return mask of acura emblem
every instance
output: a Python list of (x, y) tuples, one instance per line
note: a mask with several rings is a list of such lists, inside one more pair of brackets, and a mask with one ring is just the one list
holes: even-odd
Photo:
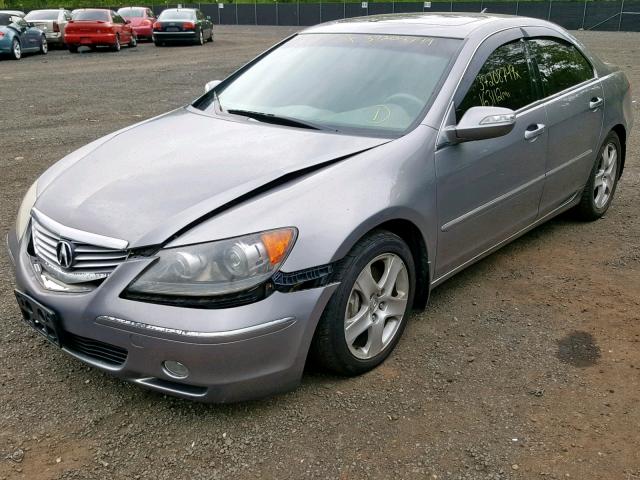
[(73, 264), (74, 258), (74, 250), (73, 245), (69, 242), (64, 240), (60, 240), (56, 246), (56, 254), (57, 260), (60, 266), (64, 268), (69, 268)]

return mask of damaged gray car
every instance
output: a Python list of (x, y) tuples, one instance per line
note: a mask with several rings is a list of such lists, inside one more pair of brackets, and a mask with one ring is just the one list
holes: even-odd
[(596, 220), (608, 210), (624, 167), (626, 142), (632, 125), (630, 82), (618, 68), (603, 63), (562, 28), (539, 19), (483, 14), (406, 14), (347, 20), (311, 27), (286, 39), (223, 80), (207, 83), (205, 94), (190, 105), (108, 135), (73, 152), (48, 169), (27, 192), (7, 242), (16, 272), (16, 297), (26, 322), (65, 352), (90, 365), (150, 389), (195, 400), (221, 402), (245, 400), (295, 388), (309, 359), (340, 375), (359, 375), (381, 364), (399, 342), (412, 308), (424, 308), (431, 290), (456, 273), (543, 222), (570, 208), (583, 220)]

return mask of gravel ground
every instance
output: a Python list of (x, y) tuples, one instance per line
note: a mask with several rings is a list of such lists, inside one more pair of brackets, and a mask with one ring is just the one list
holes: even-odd
[[(166, 397), (129, 385), (78, 363), (52, 347), (22, 324), (12, 293), (12, 276), (7, 255), (0, 257), (0, 313), (0, 479), (101, 479), (336, 478), (503, 479), (559, 478), (640, 480), (640, 327), (640, 222), (637, 215), (640, 202), (639, 128), (629, 140), (627, 167), (612, 208), (603, 220), (585, 225), (563, 217), (544, 225), (437, 288), (427, 309), (414, 314), (399, 346), (383, 366), (359, 378), (345, 379), (308, 372), (299, 390), (261, 401), (227, 406), (203, 405)], [(0, 231), (10, 229), (21, 197), (37, 175), (63, 155), (108, 132), (181, 105), (198, 96), (206, 81), (222, 77), (293, 30), (275, 27), (219, 27), (215, 43), (200, 47), (157, 48), (148, 44), (118, 53), (101, 52), (73, 55), (57, 50), (44, 57), (31, 55), (18, 62), (0, 61), (0, 132)], [(606, 60), (622, 66), (640, 92), (640, 34), (591, 32), (578, 35)]]

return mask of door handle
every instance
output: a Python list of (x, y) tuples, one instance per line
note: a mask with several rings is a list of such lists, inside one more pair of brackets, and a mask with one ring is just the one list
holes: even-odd
[(525, 131), (524, 138), (527, 140), (532, 140), (534, 139), (543, 133), (545, 129), (545, 125), (543, 124), (531, 124), (533, 125), (529, 125)]
[(595, 110), (602, 106), (604, 102), (602, 97), (594, 97), (590, 100), (589, 105), (590, 110)]

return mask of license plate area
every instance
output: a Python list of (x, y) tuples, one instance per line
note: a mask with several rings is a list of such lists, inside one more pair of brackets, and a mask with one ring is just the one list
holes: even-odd
[(177, 32), (181, 30), (177, 27), (166, 27), (166, 31), (169, 32)]
[(42, 335), (49, 341), (55, 345), (61, 348), (59, 320), (56, 313), (30, 297), (20, 292), (14, 291), (20, 309), (22, 313), (24, 321)]

